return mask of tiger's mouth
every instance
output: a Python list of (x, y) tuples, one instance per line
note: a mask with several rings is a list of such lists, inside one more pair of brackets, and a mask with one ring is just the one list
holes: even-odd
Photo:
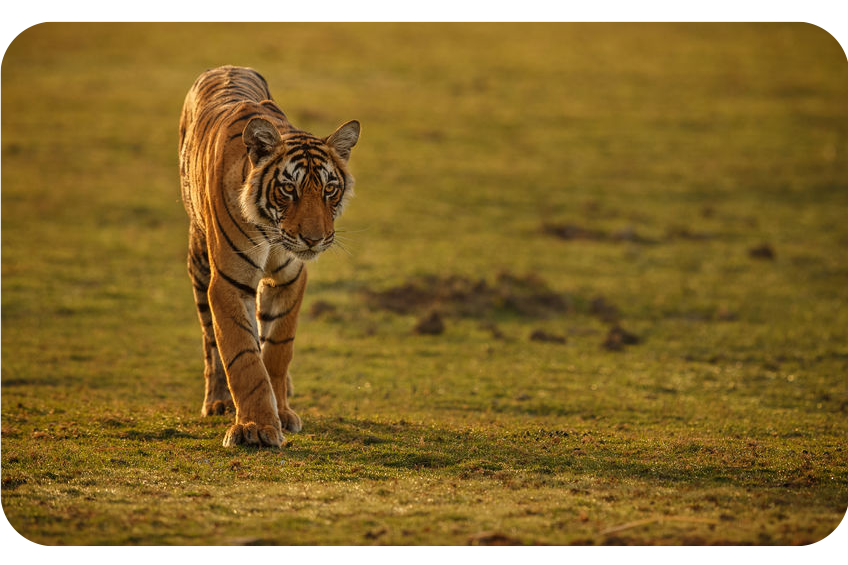
[(308, 244), (301, 241), (302, 236), (292, 236), (283, 229), (280, 229), (280, 235), (277, 242), (286, 252), (302, 261), (310, 261), (314, 260), (323, 252), (333, 245), (333, 233), (329, 238), (325, 237), (320, 240), (314, 240)]
[(330, 245), (322, 245), (310, 248), (304, 247), (289, 246), (284, 241), (281, 246), (290, 254), (302, 261), (311, 261), (317, 259), (320, 254), (328, 249)]

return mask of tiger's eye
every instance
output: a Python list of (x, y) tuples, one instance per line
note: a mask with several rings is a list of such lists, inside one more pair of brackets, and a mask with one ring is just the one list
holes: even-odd
[(295, 194), (295, 188), (293, 184), (289, 182), (284, 182), (279, 184), (278, 183), (278, 187), (287, 197), (293, 197)]

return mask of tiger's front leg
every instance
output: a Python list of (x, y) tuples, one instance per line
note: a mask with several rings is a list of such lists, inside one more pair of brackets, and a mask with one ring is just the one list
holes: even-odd
[(281, 446), (283, 441), (282, 427), (270, 378), (261, 357), (261, 349), (255, 315), (256, 295), (252, 281), (240, 281), (237, 272), (227, 273), (223, 268), (213, 267), (209, 291), (209, 305), (212, 313), (215, 336), (236, 410), (235, 422), (226, 433), (223, 444), (226, 448), (242, 443), (258, 445)]
[(258, 317), (260, 324), (260, 339), (262, 350), (262, 358), (269, 375), (276, 400), (278, 413), (283, 428), (293, 432), (298, 432), (302, 429), (301, 418), (289, 407), (290, 383), (289, 366), (292, 359), (297, 320), (307, 281), (306, 270), (303, 263), (294, 259), (285, 259), (271, 271), (271, 277), (262, 281), (258, 296)]

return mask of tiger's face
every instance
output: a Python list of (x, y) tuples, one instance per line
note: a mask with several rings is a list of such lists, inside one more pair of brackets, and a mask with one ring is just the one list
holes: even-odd
[(269, 121), (255, 117), (246, 126), (242, 137), (246, 147), (251, 167), (241, 194), (241, 206), (245, 218), (258, 227), (271, 242), (279, 245), (301, 260), (312, 260), (334, 243), (334, 222), (341, 214), (348, 200), (352, 197), (354, 181), (346, 168), (351, 149), (357, 142), (360, 130), (359, 122), (354, 120), (343, 124), (331, 135), (322, 139), (300, 131), (289, 132), (282, 136)]

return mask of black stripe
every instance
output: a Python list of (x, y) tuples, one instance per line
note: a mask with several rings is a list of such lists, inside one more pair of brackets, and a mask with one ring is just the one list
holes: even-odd
[(273, 223), (276, 220), (269, 215), (265, 209), (260, 207), (258, 210), (261, 216), (267, 220), (268, 221)]
[(213, 206), (213, 213), (221, 233), (226, 241), (235, 253), (249, 264), (256, 269), (261, 269), (255, 262), (233, 243), (226, 233), (222, 224), (218, 216), (216, 207)]
[(265, 107), (271, 111), (287, 119), (286, 115), (284, 113), (274, 102), (270, 101), (264, 101), (261, 105)]
[(208, 262), (206, 258), (205, 254), (202, 254), (194, 252), (189, 252), (189, 258), (195, 267), (201, 270), (201, 272), (208, 272)]
[(239, 85), (235, 85), (228, 88), (228, 94), (238, 96), (244, 99), (248, 100), (252, 100), (252, 97), (256, 95), (257, 93), (248, 88)]
[(260, 339), (262, 343), (270, 343), (273, 345), (279, 345), (287, 343), (294, 341), (294, 337), (287, 338), (279, 340), (275, 340), (271, 338), (267, 338), (261, 335)]
[(295, 276), (290, 280), (284, 283), (273, 285), (277, 288), (290, 286), (292, 284), (299, 278), (303, 270), (304, 266), (305, 265), (301, 264), (300, 268)]
[(257, 350), (250, 348), (252, 349), (245, 349), (236, 354), (227, 364), (226, 367), (228, 371), (235, 362), (237, 360), (243, 355), (249, 353), (255, 353), (256, 351)]
[(198, 283), (196, 283), (193, 279), (192, 281), (192, 285), (195, 290), (201, 293), (205, 294), (208, 290), (208, 284)]
[(242, 398), (246, 398), (245, 399), (249, 397), (265, 384), (267, 383), (267, 379), (260, 379), (258, 383)]
[(217, 120), (213, 117), (208, 117), (201, 115), (199, 119), (202, 123), (202, 128), (199, 135), (195, 137), (205, 141), (207, 138), (206, 136), (210, 128), (217, 126)]
[(286, 267), (291, 263), (292, 259), (290, 256), (283, 264), (272, 271), (271, 274), (275, 274), (280, 271)]
[(198, 302), (197, 304), (196, 302), (197, 310), (201, 313), (207, 313), (210, 311), (209, 306), (207, 303), (202, 303)]
[(248, 169), (248, 161), (250, 160), (243, 158), (242, 175), (242, 182), (243, 184), (246, 180)]
[(246, 295), (251, 296), (255, 296), (256, 289), (246, 284), (240, 282), (222, 272), (219, 268), (215, 267), (217, 272), (223, 279)]
[(320, 154), (321, 156), (328, 157), (329, 155), (323, 147), (314, 143), (310, 143), (304, 142), (297, 145), (290, 150), (291, 153), (307, 153), (314, 152)]
[(304, 132), (296, 132), (287, 137), (287, 140), (309, 140), (317, 142), (320, 141), (314, 136), (308, 133)]
[(263, 185), (260, 185), (261, 190), (260, 195), (260, 202), (257, 203), (257, 208), (258, 208), (264, 213), (266, 213), (265, 206), (258, 206), (264, 200), (267, 207), (271, 202), (271, 193), (277, 181), (276, 176), (278, 168), (275, 171), (268, 182)]
[(267, 242), (272, 243), (275, 241), (262, 227), (263, 226), (256, 226), (260, 228), (260, 232), (262, 236)]
[(201, 86), (200, 84), (196, 90), (198, 97), (203, 97), (203, 95), (207, 94), (212, 90), (218, 87), (219, 83), (215, 80), (206, 80)]
[(233, 319), (233, 322), (239, 327), (245, 331), (256, 341), (257, 346), (258, 348), (260, 344), (256, 337), (253, 327), (247, 326)]
[[(239, 223), (234, 217), (231, 212), (228, 206), (225, 205), (224, 208), (232, 222), (241, 233), (250, 241), (252, 245), (256, 245), (256, 243), (241, 227)], [(217, 219), (217, 214), (216, 217)]]
[(257, 112), (255, 111), (250, 113), (240, 116), (236, 119), (230, 122), (230, 126), (234, 125), (239, 122), (257, 116), (261, 115), (261, 112)]
[(200, 275), (206, 275), (208, 278), (209, 271), (208, 266), (206, 269), (193, 267), (193, 265), (189, 265), (188, 273), (190, 278), (194, 284), (198, 284), (202, 285), (205, 284)]
[(308, 150), (317, 154), (317, 156), (323, 157), (325, 159), (329, 159), (329, 154), (322, 147), (318, 146), (310, 146), (309, 145)]
[(291, 312), (297, 303), (294, 304), (284, 311), (278, 314), (273, 314), (261, 313), (259, 317), (261, 321), (268, 322), (274, 321), (287, 315)]
[(262, 90), (266, 95), (270, 96), (270, 93), (268, 91), (268, 87), (267, 82), (263, 76), (259, 72), (254, 69), (248, 69), (255, 77), (261, 81)]

